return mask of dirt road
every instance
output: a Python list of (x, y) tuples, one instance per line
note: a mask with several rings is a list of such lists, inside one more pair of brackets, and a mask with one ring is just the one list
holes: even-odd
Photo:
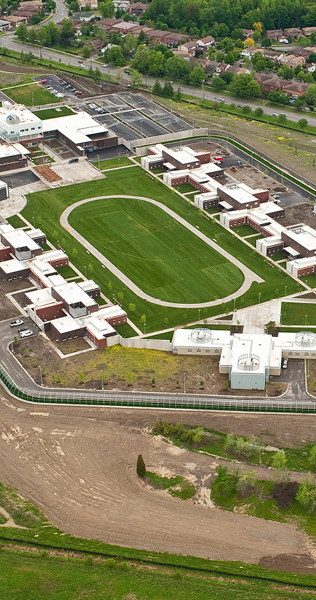
[[(0, 480), (18, 489), (23, 495), (36, 503), (56, 526), (74, 535), (99, 539), (112, 544), (206, 557), (222, 560), (237, 560), (254, 563), (263, 560), (275, 560), (283, 554), (282, 565), (291, 559), (297, 569), (301, 562), (313, 563), (308, 554), (308, 537), (293, 526), (234, 514), (168, 496), (166, 492), (153, 490), (146, 486), (135, 476), (136, 454), (142, 453), (149, 469), (185, 475), (204, 483), (199, 495), (201, 503), (208, 494), (209, 483), (217, 463), (214, 459), (176, 448), (150, 436), (147, 431), (157, 418), (165, 417), (179, 421), (203, 424), (221, 429), (236, 427), (236, 432), (247, 429), (249, 434), (253, 424), (261, 430), (271, 430), (267, 435), (270, 439), (276, 429), (276, 416), (256, 416), (212, 414), (184, 412), (175, 414), (155, 411), (52, 406), (37, 406), (20, 403), (1, 393), (0, 408)], [(305, 417), (294, 417), (292, 422), (297, 431), (301, 431)], [(280, 417), (280, 426), (290, 425), (289, 417)]]

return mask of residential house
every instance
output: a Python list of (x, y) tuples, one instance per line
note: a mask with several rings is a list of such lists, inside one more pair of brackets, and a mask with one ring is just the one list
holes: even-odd
[(214, 74), (218, 76), (222, 75), (223, 72), (227, 69), (229, 65), (223, 62), (222, 63), (218, 63), (217, 67), (215, 69)]
[(178, 49), (183, 52), (193, 55), (198, 48), (198, 44), (196, 40), (192, 41), (190, 41), (183, 44), (179, 45)]
[(146, 4), (141, 2), (137, 2), (133, 4), (130, 4), (127, 10), (128, 13), (137, 17), (140, 17), (145, 11), (148, 7), (148, 4)]
[(129, 0), (113, 0), (113, 3), (115, 7), (115, 11), (116, 10), (120, 9), (126, 11), (124, 12), (129, 12), (130, 4)]
[(18, 26), (19, 24), (24, 23), (26, 24), (27, 22), (27, 18), (19, 14), (19, 16), (15, 15), (10, 15), (6, 16), (6, 21), (10, 23), (13, 28), (19, 27)]
[(191, 61), (191, 55), (187, 52), (186, 52), (176, 49), (177, 50), (173, 50), (173, 55), (176, 56), (183, 58), (188, 61)]
[(241, 53), (241, 57), (242, 56), (250, 58), (257, 52), (259, 51), (263, 53), (264, 48), (258, 48), (254, 46), (252, 46), (242, 49)]
[(208, 49), (215, 43), (215, 39), (210, 35), (200, 39), (197, 41), (197, 45), (203, 49), (207, 50)]
[(253, 37), (253, 32), (254, 34), (253, 30), (243, 29), (242, 30), (242, 34), (243, 32), (244, 39), (251, 38)]
[(12, 26), (10, 22), (5, 20), (0, 19), (0, 31), (3, 31), (11, 29)]
[(125, 35), (128, 33), (132, 33), (134, 28), (138, 27), (137, 26), (137, 24), (130, 22), (120, 21), (122, 22), (117, 23), (113, 25), (112, 30)]
[(268, 30), (267, 29), (266, 34), (269, 39), (278, 40), (283, 37), (283, 30), (281, 29), (275, 29), (273, 30)]
[(279, 63), (283, 65), (289, 66), (290, 68), (294, 68), (298, 66), (304, 67), (306, 63), (306, 59), (304, 57), (300, 56), (295, 56), (291, 54), (289, 55), (282, 55), (279, 59)]
[(165, 38), (168, 34), (170, 32), (160, 30), (158, 29), (159, 30), (154, 30), (149, 34), (147, 34), (154, 43), (165, 43)]
[(176, 33), (168, 31), (167, 31), (165, 36), (163, 39), (163, 43), (169, 45), (167, 46), (172, 46), (178, 44), (183, 41), (189, 39), (189, 36), (185, 34)]
[(96, 0), (77, 0), (79, 5), (79, 8), (80, 10), (86, 6), (89, 6), (91, 10), (96, 10), (98, 7), (98, 1)]
[[(24, 23), (28, 23), (31, 19), (34, 13), (34, 12), (25, 10), (21, 11), (16, 11), (12, 13), (11, 17), (21, 17), (25, 19)], [(38, 11), (34, 11), (36, 12)]]
[(308, 88), (310, 84), (303, 83), (301, 82), (290, 82), (292, 83), (287, 82), (287, 86), (284, 86), (284, 91), (288, 94), (290, 94), (293, 98), (297, 98), (303, 96)]
[(271, 50), (268, 50), (264, 48), (260, 48), (259, 50), (262, 54), (266, 60), (271, 60), (278, 63), (280, 56), (282, 56), (282, 54), (280, 52)]
[(289, 81), (278, 77), (271, 77), (270, 79), (266, 80), (263, 82), (261, 84), (266, 92), (269, 92), (277, 90), (282, 91), (289, 83)]
[(104, 43), (102, 40), (98, 39), (94, 39), (90, 40), (86, 40), (84, 44), (84, 46), (86, 45), (90, 45), (92, 52), (100, 52), (104, 45)]
[(309, 37), (312, 33), (316, 31), (316, 27), (304, 27), (306, 28), (302, 28), (302, 35)]
[(112, 27), (117, 24), (122, 22), (122, 19), (110, 18), (104, 18), (106, 19), (102, 19), (98, 22), (98, 26), (105, 31), (110, 31), (114, 28)]
[(286, 28), (288, 29), (284, 29), (284, 35), (287, 39), (289, 36), (291, 37), (295, 40), (297, 40), (300, 35), (301, 37), (302, 33), (302, 32), (300, 28)]

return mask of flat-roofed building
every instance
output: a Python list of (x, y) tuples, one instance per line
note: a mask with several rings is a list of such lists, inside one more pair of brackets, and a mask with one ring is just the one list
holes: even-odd
[(5, 182), (0, 180), (0, 201), (2, 201), (8, 198), (9, 196), (9, 191), (8, 184)]
[(3, 101), (0, 110), (0, 137), (6, 142), (10, 143), (17, 142), (21, 142), (24, 144), (38, 142), (42, 140), (43, 132), (43, 127), (41, 119), (34, 114), (23, 105), (19, 104), (13, 104), (8, 101)]
[(5, 245), (9, 246), (13, 255), (19, 260), (28, 260), (42, 254), (42, 248), (23, 230), (14, 230), (6, 233), (1, 233), (1, 242)]
[(284, 242), (285, 246), (288, 246), (294, 249), (299, 256), (303, 258), (311, 257), (316, 255), (316, 231), (308, 225), (300, 225), (285, 229), (282, 233), (282, 238)]
[(82, 153), (86, 150), (95, 150), (118, 145), (118, 138), (113, 134), (103, 125), (94, 120), (93, 117), (84, 111), (81, 111), (75, 114), (67, 116), (50, 119), (43, 121), (43, 130), (45, 139), (52, 139), (56, 137), (62, 141), (68, 146), (77, 152)]
[(316, 256), (312, 257), (300, 258), (290, 261), (287, 261), (286, 266), (287, 271), (293, 276), (297, 278), (303, 277), (311, 274), (316, 273)]
[(68, 315), (51, 321), (51, 325), (50, 329), (52, 333), (56, 338), (60, 342), (78, 338), (79, 337), (83, 337), (85, 334), (85, 326), (76, 319)]
[(27, 160), (31, 152), (20, 143), (10, 144), (4, 144), (0, 144), (0, 172), (4, 172), (15, 169), (25, 168), (27, 165)]
[(9, 260), (0, 262), (0, 275), (4, 280), (8, 281), (25, 278), (29, 276), (29, 270), (28, 266), (16, 258), (14, 258)]
[(52, 295), (55, 299), (64, 303), (64, 307), (68, 314), (74, 318), (77, 318), (89, 315), (99, 310), (97, 302), (92, 298), (75, 282), (69, 282), (52, 287)]

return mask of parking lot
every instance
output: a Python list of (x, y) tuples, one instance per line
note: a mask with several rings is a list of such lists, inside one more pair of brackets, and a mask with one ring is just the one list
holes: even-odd
[(11, 189), (31, 184), (41, 180), (30, 170), (26, 170), (20, 172), (3, 175), (1, 173), (1, 180), (8, 184)]
[(41, 77), (37, 77), (34, 79), (41, 82), (45, 81), (47, 82), (42, 84), (42, 85), (62, 101), (67, 97), (73, 101), (77, 100), (78, 96), (75, 93), (80, 91), (73, 86), (57, 76), (58, 75), (50, 74), (44, 77), (46, 78)]

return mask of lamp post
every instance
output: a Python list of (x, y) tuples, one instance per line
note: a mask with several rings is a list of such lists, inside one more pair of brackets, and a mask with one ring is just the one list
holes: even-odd
[(101, 388), (103, 391), (103, 371), (101, 368)]
[(202, 103), (203, 105), (204, 97), (204, 84), (205, 80), (203, 80), (202, 83)]
[(259, 304), (261, 301), (261, 294), (259, 291)]
[(97, 155), (98, 163), (98, 168), (100, 171), (100, 160), (99, 155)]
[(85, 272), (85, 276), (87, 279), (87, 269), (86, 265), (84, 265)]
[(145, 336), (146, 328), (146, 323), (144, 323), (144, 334)]
[(184, 388), (183, 393), (186, 393), (186, 374), (184, 371), (183, 376), (183, 382)]
[(236, 299), (235, 297), (234, 300), (234, 310), (235, 312)]
[(286, 297), (287, 289), (287, 285), (285, 285), (285, 295)]
[(305, 327), (307, 324), (307, 315), (305, 315)]
[(42, 370), (41, 366), (39, 366), (40, 374), (40, 385), (43, 386), (43, 383)]
[(199, 309), (199, 322), (200, 320), (200, 315), (201, 309)]

